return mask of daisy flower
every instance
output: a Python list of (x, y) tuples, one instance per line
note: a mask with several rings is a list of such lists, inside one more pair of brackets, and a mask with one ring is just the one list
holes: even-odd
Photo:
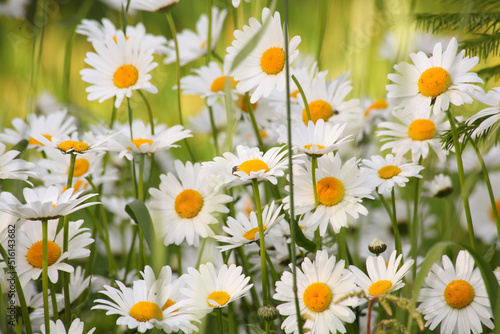
[(434, 330), (440, 323), (440, 333), (447, 334), (456, 333), (461, 334), (476, 333), (482, 333), (482, 324), (491, 329), (494, 328), (489, 298), (479, 268), (474, 268), (474, 260), (467, 251), (461, 250), (457, 257), (455, 267), (447, 255), (442, 255), (442, 267), (434, 263), (424, 282), (424, 287), (420, 291), (418, 299), (421, 303), (417, 308), (423, 315), (429, 329)]
[(62, 154), (82, 154), (92, 152), (104, 152), (109, 150), (107, 144), (111, 138), (119, 134), (119, 132), (113, 132), (105, 134), (95, 134), (90, 131), (86, 131), (81, 137), (75, 132), (70, 136), (65, 135), (61, 137), (53, 136), (49, 138), (38, 133), (33, 134), (32, 138), (43, 144), (43, 149), (48, 148), (58, 149)]
[(11, 150), (6, 152), (6, 145), (0, 142), (0, 179), (14, 179), (23, 180), (28, 182), (28, 177), (37, 177), (38, 173), (29, 170), (34, 168), (35, 165), (22, 159), (14, 159), (21, 153), (15, 150)]
[[(78, 318), (76, 318), (71, 324), (67, 333), (63, 322), (59, 319), (55, 322), (51, 320), (50, 321), (50, 333), (55, 334), (65, 334), (69, 333), (74, 334), (84, 334), (84, 323)], [(45, 324), (41, 326), (41, 330), (42, 334), (45, 334), (46, 332)], [(96, 328), (95, 327), (90, 330), (85, 333), (87, 334), (93, 334)]]
[[(252, 211), (248, 217), (244, 213), (239, 212), (236, 219), (228, 216), (227, 226), (223, 226), (223, 229), (229, 236), (215, 236), (215, 239), (222, 243), (226, 243), (228, 245), (219, 246), (220, 250), (224, 251), (242, 246), (250, 243), (259, 240), (259, 229), (257, 215), (255, 211)], [(274, 200), (270, 205), (264, 207), (262, 211), (263, 229), (265, 235), (277, 224), (283, 220), (284, 215), (278, 215), (281, 212), (282, 204), (275, 210)]]
[[(320, 119), (315, 123), (309, 120), (307, 126), (302, 122), (297, 122), (295, 126), (292, 127), (292, 144), (293, 148), (310, 156), (319, 157), (323, 155), (334, 151), (338, 149), (340, 145), (350, 140), (350, 135), (338, 140), (347, 125), (345, 124), (337, 124), (325, 123), (324, 119)], [(279, 135), (278, 142), (287, 144), (288, 140), (287, 129), (283, 126), (278, 129)]]
[[(58, 271), (73, 272), (74, 268), (70, 265), (61, 261), (88, 257), (91, 251), (85, 247), (94, 242), (88, 228), (80, 228), (84, 221), (83, 220), (73, 221), (69, 221), (69, 229), (68, 233), (69, 237), (68, 251), (63, 253), (63, 229), (57, 233), (57, 221), (51, 220), (48, 225), (48, 277), (52, 283), (57, 283), (58, 279)], [(38, 221), (30, 221), (25, 223), (18, 233), (19, 246), (16, 255), (17, 265), (16, 269), (22, 285), (26, 284), (29, 280), (34, 280), (38, 279), (42, 272), (42, 253), (43, 249), (42, 242), (42, 224)]]
[(395, 157), (391, 154), (387, 154), (385, 158), (378, 155), (371, 157), (371, 160), (365, 159), (362, 160), (363, 166), (361, 168), (362, 172), (367, 176), (367, 184), (373, 189), (377, 188), (379, 194), (389, 193), (395, 186), (404, 187), (411, 177), (423, 178), (418, 173), (425, 168), (415, 163), (407, 163), (405, 158), (398, 156)]
[(446, 197), (453, 192), (453, 187), (452, 183), (451, 178), (447, 175), (440, 173), (434, 177), (431, 181), (424, 181), (423, 187), (425, 191), (421, 194), (424, 196), (433, 197), (440, 197), (438, 198)]
[(390, 293), (400, 289), (405, 285), (402, 281), (403, 278), (409, 271), (414, 262), (415, 261), (411, 259), (407, 261), (400, 267), (400, 263), (402, 259), (402, 254), (399, 254), (396, 259), (396, 251), (394, 250), (391, 254), (389, 260), (386, 262), (383, 256), (369, 256), (366, 260), (366, 267), (368, 274), (368, 276), (358, 268), (352, 265), (348, 268), (354, 273), (356, 283), (365, 293), (367, 297), (376, 297), (385, 293)]
[(216, 157), (213, 162), (204, 162), (203, 165), (208, 167), (214, 175), (216, 175), (225, 183), (230, 183), (233, 185), (239, 185), (247, 183), (253, 179), (265, 179), (269, 181), (273, 184), (277, 184), (276, 177), (280, 177), (284, 175), (283, 170), (287, 168), (285, 158), (286, 152), (282, 147), (273, 147), (263, 154), (258, 147), (250, 147), (239, 145), (236, 148), (237, 156), (230, 152), (223, 153), (223, 157)]
[(119, 134), (111, 139), (108, 145), (110, 150), (119, 152), (119, 158), (125, 157), (130, 160), (137, 154), (152, 154), (175, 147), (180, 147), (174, 143), (186, 138), (192, 137), (191, 131), (186, 129), (182, 125), (177, 125), (167, 128), (166, 125), (161, 125), (155, 126), (155, 134), (152, 134), (151, 127), (150, 125), (146, 125), (142, 120), (133, 120), (132, 126), (133, 138), (130, 137), (130, 131), (126, 131), (123, 129), (129, 125), (124, 125)]
[(140, 10), (152, 12), (163, 11), (168, 9), (172, 6), (179, 2), (179, 0), (131, 0), (130, 7), (136, 10)]
[[(325, 235), (328, 225), (332, 226), (335, 233), (338, 233), (342, 227), (348, 227), (347, 214), (356, 219), (359, 217), (359, 214), (365, 215), (369, 212), (361, 203), (363, 198), (373, 198), (369, 195), (373, 188), (366, 187), (364, 177), (360, 174), (356, 158), (352, 158), (343, 165), (339, 154), (328, 153), (317, 160), (318, 164), (316, 171), (316, 189), (319, 206), (315, 209), (315, 199), (311, 175), (311, 163), (307, 162), (305, 168), (298, 165), (294, 165), (294, 192), (295, 214), (300, 215), (315, 210), (311, 216), (308, 224), (315, 224), (319, 227), (321, 236)], [(289, 208), (290, 198), (288, 195), (283, 201), (285, 204), (285, 209)]]
[(476, 73), (469, 72), (479, 61), (478, 57), (464, 57), (465, 50), (461, 50), (457, 55), (458, 44), (456, 39), (452, 37), (444, 53), (440, 42), (435, 45), (433, 51), (433, 56), (429, 58), (424, 52), (412, 53), (410, 56), (414, 65), (403, 62), (394, 66), (395, 70), (402, 74), (389, 74), (388, 79), (395, 83), (386, 86), (389, 98), (396, 98), (401, 101), (396, 107), (404, 107), (409, 111), (417, 110), (424, 106), (433, 105), (433, 113), (438, 114), (448, 109), (450, 103), (457, 106), (473, 102), (471, 95), (477, 91), (483, 90), (472, 83), (483, 83)]
[(474, 97), (481, 102), (489, 106), (489, 107), (482, 110), (478, 112), (467, 120), (465, 124), (472, 125), (476, 121), (484, 117), (485, 119), (481, 121), (477, 127), (472, 134), (472, 136), (479, 136), (489, 129), (493, 127), (500, 119), (500, 87), (496, 87), (490, 91), (485, 94), (478, 93)]
[(232, 264), (229, 266), (224, 263), (217, 272), (212, 262), (199, 266), (199, 271), (192, 267), (187, 269), (188, 273), (185, 276), (186, 285), (190, 288), (184, 288), (180, 290), (187, 298), (188, 307), (196, 314), (198, 314), (202, 317), (209, 313), (216, 308), (221, 308), (226, 306), (230, 303), (244, 296), (247, 291), (254, 285), (249, 283), (250, 277), (242, 274), (243, 267)]
[(435, 115), (431, 113), (431, 107), (427, 106), (420, 110), (405, 114), (393, 112), (394, 117), (400, 121), (400, 123), (392, 122), (383, 122), (378, 125), (382, 130), (377, 131), (377, 136), (389, 136), (380, 140), (387, 142), (379, 150), (392, 149), (392, 153), (396, 155), (402, 156), (411, 151), (412, 162), (418, 162), (420, 158), (424, 159), (428, 157), (429, 153), (429, 147), (433, 149), (440, 161), (444, 161), (449, 152), (442, 149), (439, 135), (448, 128), (449, 124), (447, 121), (443, 121), (444, 114)]
[(86, 55), (85, 62), (94, 68), (88, 68), (81, 70), (82, 80), (93, 85), (86, 89), (89, 101), (98, 100), (101, 102), (110, 98), (115, 97), (115, 107), (119, 108), (122, 102), (125, 97), (130, 98), (133, 90), (142, 89), (151, 93), (157, 93), (158, 89), (150, 83), (151, 77), (150, 71), (156, 67), (157, 63), (153, 62), (153, 58), (154, 48), (144, 48), (140, 40), (134, 39), (127, 40), (122, 31), (117, 31), (116, 40), (110, 38), (107, 42), (97, 41), (93, 41), (93, 46), (97, 53), (89, 52)]
[(192, 70), (197, 75), (189, 75), (181, 78), (181, 87), (184, 94), (198, 95), (202, 98), (206, 98), (208, 106), (213, 106), (217, 100), (225, 95), (225, 85), (228, 84), (233, 96), (233, 99), (236, 100), (238, 96), (235, 91), (236, 83), (233, 77), (230, 77), (224, 74), (217, 62), (213, 61), (206, 66), (202, 66), (201, 68)]
[(147, 282), (143, 280), (135, 280), (131, 288), (125, 286), (122, 282), (116, 281), (118, 289), (107, 285), (99, 292), (107, 296), (111, 301), (104, 299), (99, 299), (95, 300), (96, 305), (91, 308), (96, 309), (106, 310), (106, 315), (120, 315), (116, 323), (119, 325), (125, 325), (130, 329), (137, 329), (138, 332), (143, 333), (155, 327), (163, 330), (167, 333), (181, 331), (188, 333), (198, 329), (190, 322), (192, 316), (183, 312), (178, 312), (179, 307), (183, 302), (180, 301), (174, 305), (168, 305), (169, 294), (171, 293), (171, 289), (161, 289), (160, 283), (156, 282), (151, 286), (148, 286)]
[[(241, 63), (231, 72), (238, 83), (236, 87), (241, 94), (252, 90), (251, 103), (255, 103), (261, 96), (268, 97), (275, 88), (281, 92), (285, 90), (285, 50), (284, 35), (281, 24), (280, 14), (276, 11), (273, 16), (268, 8), (264, 8), (262, 12), (262, 25), (256, 18), (251, 18), (249, 22), (249, 26), (244, 26), (243, 31), (237, 30), (233, 33), (236, 39), (232, 42), (232, 46), (228, 47), (225, 62), (226, 73), (230, 73), (232, 67), (236, 57), (252, 38), (263, 29), (265, 29), (258, 43), (255, 47)], [(301, 40), (299, 36), (295, 36), (290, 40), (288, 53), (289, 57), (289, 62), (292, 63), (298, 55), (297, 47)], [(263, 26), (267, 21), (267, 26)]]
[[(349, 307), (355, 306), (358, 302), (357, 298), (350, 298), (337, 302), (335, 301), (356, 290), (353, 278), (353, 274), (346, 269), (344, 260), (336, 261), (335, 255), (330, 257), (326, 251), (318, 251), (313, 262), (306, 257), (300, 268), (296, 268), (297, 278), (297, 292), (301, 316), (305, 319), (304, 327), (310, 334), (321, 333), (346, 333), (345, 323), (352, 323), (356, 318), (355, 314)], [(276, 292), (272, 298), (285, 302), (277, 306), (278, 311), (286, 318), (280, 327), (287, 333), (298, 333), (294, 296), (292, 292), (292, 273), (287, 271), (282, 274), (281, 280), (276, 282)], [(291, 263), (289, 268), (293, 268)]]
[(97, 194), (90, 194), (80, 197), (78, 196), (83, 192), (74, 192), (73, 188), (68, 189), (61, 194), (55, 185), (47, 188), (42, 187), (33, 189), (29, 188), (24, 188), (23, 193), (26, 203), (21, 203), (15, 196), (8, 192), (4, 192), (0, 193), (0, 211), (7, 212), (17, 217), (30, 220), (56, 219), (81, 209), (99, 203), (95, 202), (82, 203)]
[(152, 199), (150, 205), (152, 209), (157, 210), (160, 228), (166, 246), (173, 243), (180, 245), (185, 239), (188, 245), (198, 246), (200, 237), (205, 238), (214, 235), (209, 225), (219, 222), (214, 216), (217, 212), (226, 213), (230, 211), (222, 204), (230, 202), (232, 198), (227, 195), (219, 194), (219, 186), (217, 181), (206, 168), (204, 168), (198, 163), (193, 164), (188, 161), (185, 166), (177, 159), (175, 165), (177, 177), (172, 173), (160, 176), (161, 183), (158, 189), (149, 189)]
[[(241, 0), (232, 0), (232, 3), (233, 7), (237, 8), (238, 7), (239, 7)], [(246, 2), (250, 2), (250, 0), (245, 0)]]
[[(209, 21), (207, 14), (202, 14), (196, 24), (196, 32), (188, 29), (185, 29), (177, 34), (177, 39), (179, 52), (180, 64), (182, 66), (206, 55), (207, 51), (207, 36)], [(219, 10), (215, 5), (212, 9), (211, 49), (214, 50), (220, 37), (227, 13), (227, 10)], [(175, 40), (169, 40), (168, 45), (169, 51), (167, 51), (164, 61), (165, 64), (169, 64), (176, 61), (175, 44)]]

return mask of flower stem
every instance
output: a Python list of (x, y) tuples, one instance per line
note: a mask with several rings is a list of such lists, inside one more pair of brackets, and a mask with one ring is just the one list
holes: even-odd
[(213, 108), (210, 106), (208, 107), (210, 120), (212, 130), (212, 134), (214, 142), (214, 146), (216, 155), (218, 156), (220, 155), (220, 151), (218, 141), (218, 131), (215, 122), (213, 112)]
[(264, 145), (262, 140), (258, 126), (256, 121), (254, 112), (251, 104), (250, 101), (249, 93), (247, 91), (245, 94), (245, 99), (247, 107), (251, 120), (252, 126), (253, 128), (258, 142), (259, 148), (264, 149)]
[(224, 334), (223, 329), (223, 322), (222, 309), (220, 306), (218, 309), (217, 307), (217, 311), (218, 325), (220, 334)]
[(44, 316), (45, 330), (46, 334), (50, 334), (50, 320), (49, 309), (48, 288), (49, 290), (48, 283), (48, 220), (43, 218), (41, 222), (42, 224), (42, 244), (43, 248), (42, 257), (42, 286), (43, 296), (44, 312)]
[[(415, 181), (414, 205), (413, 210), (413, 215), (411, 229), (410, 233), (411, 241), (411, 258), (416, 260), (418, 253), (418, 243), (419, 223), (418, 208), (419, 204), (420, 190), (420, 178), (416, 178)], [(416, 274), (416, 266), (413, 266), (413, 278)], [(419, 165), (420, 163), (422, 161), (419, 161)]]
[(473, 226), (471, 213), (468, 198), (468, 193), (467, 189), (465, 185), (465, 176), (463, 167), (463, 163), (461, 153), (461, 148), (458, 137), (455, 120), (451, 113), (449, 109), (447, 109), (446, 114), (449, 121), (454, 145), (457, 164), (461, 189), (461, 194), (464, 206), (466, 217), (469, 236), (471, 247), (476, 250), (476, 245)]
[(141, 97), (146, 107), (147, 113), (148, 111), (148, 116), (150, 124), (151, 130), (151, 134), (154, 135), (155, 133), (154, 120), (152, 112), (151, 106), (148, 101), (142, 90), (138, 90), (139, 94)]
[(212, 49), (212, 25), (213, 17), (212, 12), (213, 0), (209, 0), (207, 1), (208, 5), (208, 14), (207, 12), (208, 18), (208, 25), (207, 38), (206, 45), (207, 49), (206, 56), (206, 64), (210, 63), (211, 59)]
[[(311, 158), (311, 172), (312, 182), (314, 197), (315, 205), (315, 209), (318, 207), (319, 203), (317, 191), (316, 173), (316, 169), (318, 165), (317, 161), (317, 157), (313, 156)], [(322, 240), (319, 227), (318, 227), (315, 232), (315, 237), (314, 235), (316, 246), (316, 250), (321, 250)]]
[(306, 113), (308, 120), (312, 120), (309, 106), (306, 96), (303, 89), (295, 75), (293, 75), (291, 76), (297, 87), (299, 91), (303, 101), (305, 107)]
[(261, 202), (258, 185), (257, 179), (252, 179), (252, 183), (258, 221), (259, 233), (260, 252), (261, 262), (262, 285), (263, 301), (263, 305), (267, 305), (269, 301), (268, 290), (268, 281), (266, 259), (265, 255), (266, 253), (264, 234), (264, 228), (263, 223)]

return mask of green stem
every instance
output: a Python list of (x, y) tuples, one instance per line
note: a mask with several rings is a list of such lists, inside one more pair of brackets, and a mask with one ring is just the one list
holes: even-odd
[(468, 191), (465, 185), (465, 176), (463, 167), (463, 163), (461, 153), (461, 148), (458, 137), (455, 120), (451, 113), (449, 109), (445, 111), (449, 121), (455, 150), (461, 190), (461, 194), (464, 206), (466, 217), (469, 236), (471, 247), (476, 250), (476, 244), (471, 214), (468, 197)]
[(252, 179), (252, 183), (253, 189), (257, 215), (259, 231), (260, 254), (261, 260), (262, 288), (263, 300), (263, 305), (267, 305), (269, 301), (268, 292), (268, 281), (266, 261), (265, 253), (266, 253), (264, 233), (264, 228), (263, 223), (261, 202), (260, 197), (257, 179)]
[(216, 155), (218, 156), (220, 155), (220, 151), (218, 143), (218, 131), (215, 122), (213, 112), (213, 108), (210, 106), (208, 107), (210, 120), (212, 130), (212, 134), (214, 142), (214, 146)]
[[(296, 85), (299, 91), (303, 101), (305, 107), (306, 113), (308, 120), (312, 120), (309, 106), (306, 96), (303, 89), (295, 75), (292, 75), (292, 78)], [(288, 95), (289, 97), (289, 94)]]
[(213, 17), (212, 12), (213, 0), (209, 0), (207, 1), (208, 5), (208, 23), (207, 40), (206, 44), (207, 48), (206, 57), (206, 62), (207, 66), (209, 64), (211, 60), (212, 48), (212, 25)]
[[(247, 257), (245, 253), (242, 248), (243, 247), (238, 247), (237, 249), (239, 257), (240, 257), (244, 271), (245, 272), (250, 272), (250, 268)], [(253, 304), (257, 310), (260, 306), (260, 304), (259, 299), (256, 290), (255, 286), (254, 284), (250, 290), (253, 302)]]
[[(318, 165), (317, 161), (317, 157), (313, 156), (311, 158), (311, 173), (313, 190), (315, 205), (315, 211), (319, 204), (317, 190), (316, 173), (316, 169)], [(322, 242), (322, 238), (321, 236), (319, 226), (315, 232), (315, 237), (314, 235), (316, 246), (316, 250), (321, 250)]]
[(182, 268), (182, 247), (183, 246), (179, 245), (177, 247), (177, 251), (178, 269), (178, 275), (181, 276), (182, 276), (183, 271)]
[[(418, 243), (419, 223), (418, 208), (419, 204), (420, 190), (420, 178), (416, 178), (415, 181), (414, 205), (413, 210), (413, 215), (410, 235), (411, 239), (411, 258), (416, 260), (418, 253)], [(416, 266), (413, 266), (413, 278), (416, 274)], [(421, 164), (421, 160), (420, 158), (419, 164)]]
[(237, 333), (236, 326), (234, 322), (234, 308), (233, 303), (230, 303), (228, 306), (228, 320), (229, 334), (235, 334)]
[(223, 323), (222, 308), (220, 307), (218, 308), (217, 309), (217, 314), (219, 330), (220, 334), (224, 334), (223, 329)]
[(378, 194), (380, 199), (390, 218), (393, 230), (395, 241), (395, 248), (398, 254), (402, 254), (402, 249), (400, 237), (399, 228), (397, 223), (397, 219), (395, 215), (395, 202), (393, 201), (394, 195), (394, 190), (393, 188), (391, 201), (393, 206), (392, 211), (391, 209), (385, 198), (382, 194)]
[(150, 104), (147, 99), (142, 90), (138, 90), (139, 94), (141, 97), (146, 107), (148, 114), (149, 122), (150, 120), (151, 134), (154, 135), (155, 133), (154, 120), (152, 110)]
[(259, 148), (264, 149), (264, 146), (260, 133), (255, 117), (252, 106), (250, 102), (249, 92), (245, 92), (245, 99), (249, 115), (250, 115), (251, 122), (258, 142)]
[(320, 27), (318, 35), (318, 43), (316, 51), (316, 59), (318, 68), (320, 68), (321, 50), (322, 50), (323, 42), (328, 22), (328, 18), (330, 11), (330, 6), (332, 2), (330, 1), (322, 1), (321, 3), (319, 15), (320, 19), (319, 27)]
[[(42, 11), (37, 10), (36, 17), (42, 17), (42, 22), (43, 23), (39, 24), (40, 28), (40, 38), (38, 50), (37, 60), (33, 77), (32, 86), (33, 89), (32, 94), (32, 98), (31, 103), (33, 108), (35, 105), (35, 101), (37, 93), (38, 79), (39, 77), (42, 60), (43, 49), (45, 30), (46, 23), (47, 18), (46, 14), (47, 10), (47, 0), (42, 0)], [(36, 38), (34, 42), (36, 46)]]
[[(51, 282), (49, 281), (50, 290), (51, 294), (51, 299), (53, 311), (53, 321), (56, 322), (57, 322), (58, 318), (58, 308), (56, 294), (55, 289), (55, 285)], [(65, 309), (65, 313), (71, 314), (71, 312), (70, 311)]]
[(346, 240), (346, 236), (345, 233), (346, 229), (345, 227), (341, 227), (336, 237), (339, 249), (339, 254), (341, 258), (345, 260), (346, 266), (350, 266), (350, 258), (348, 254), (347, 244)]
[[(286, 84), (285, 88), (286, 96), (287, 132), (288, 143), (287, 147), (288, 153), (288, 178), (290, 202), (289, 217), (291, 242), (290, 249), (290, 255), (292, 266), (292, 289), (294, 296), (297, 324), (299, 334), (304, 334), (303, 324), (298, 297), (297, 278), (296, 253), (296, 238), (298, 225), (295, 220), (294, 207), (293, 171), (292, 155), (291, 124), (290, 82), (289, 49), (288, 33), (288, 0), (283, 0), (283, 6), (285, 53), (285, 75)], [(306, 109), (308, 111), (308, 106), (306, 102)]]
[(44, 312), (44, 316), (45, 330), (46, 334), (50, 334), (50, 326), (49, 303), (48, 292), (49, 288), (48, 283), (48, 220), (43, 218), (41, 222), (42, 224), (42, 236), (43, 234), (42, 240), (43, 250), (42, 255), (42, 286), (43, 296)]
[(130, 98), (127, 98), (128, 111), (129, 125), (130, 137), (132, 141), (134, 139), (133, 132), (133, 126), (132, 128), (133, 120), (133, 111), (131, 107), (130, 100)]

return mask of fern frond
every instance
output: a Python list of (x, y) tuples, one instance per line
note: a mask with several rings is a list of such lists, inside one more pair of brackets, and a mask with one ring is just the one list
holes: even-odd
[(500, 32), (492, 34), (477, 34), (475, 38), (468, 39), (461, 42), (461, 46), (466, 50), (468, 54), (476, 55), (482, 58), (486, 58), (489, 56), (495, 56), (500, 54), (499, 45), (500, 47)]
[(490, 79), (494, 77), (500, 77), (500, 64), (495, 66), (494, 66), (481, 69), (482, 70), (477, 71), (477, 73), (484, 81), (488, 81)]
[(463, 13), (457, 12), (459, 13), (417, 13), (415, 17), (417, 28), (422, 28), (427, 31), (431, 31), (435, 33), (460, 29), (464, 29), (469, 32), (488, 32), (495, 33), (500, 31), (500, 12), (483, 12)]

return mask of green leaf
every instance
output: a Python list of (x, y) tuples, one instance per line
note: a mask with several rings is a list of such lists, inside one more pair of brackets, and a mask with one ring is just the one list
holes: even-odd
[(18, 152), (22, 153), (27, 148), (29, 144), (28, 140), (24, 139), (20, 141), (10, 150), (20, 151)]
[(154, 252), (156, 241), (156, 236), (153, 223), (151, 217), (147, 208), (143, 202), (137, 199), (125, 205), (125, 210), (128, 214), (141, 228), (147, 243), (152, 254), (156, 253)]
[(316, 244), (310, 240), (306, 238), (301, 229), (297, 226), (296, 229), (296, 243), (301, 247), (312, 253), (316, 253)]

